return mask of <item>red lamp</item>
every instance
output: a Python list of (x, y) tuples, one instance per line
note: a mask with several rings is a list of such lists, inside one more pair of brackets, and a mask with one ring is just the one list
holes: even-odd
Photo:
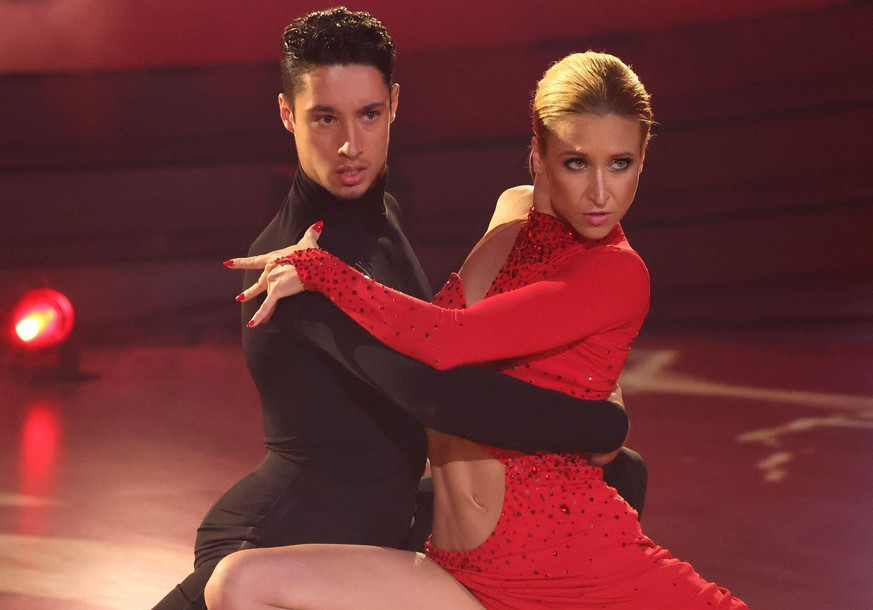
[(31, 349), (42, 349), (61, 345), (71, 334), (74, 321), (74, 312), (72, 304), (66, 296), (54, 289), (42, 288), (29, 291), (16, 304), (12, 312), (12, 327), (13, 339), (21, 345)]
[(69, 299), (57, 290), (46, 288), (28, 290), (12, 307), (7, 329), (11, 350), (8, 361), (18, 373), (48, 374), (52, 376), (73, 377), (78, 375), (76, 350), (67, 343), (73, 329), (74, 321), (74, 309)]

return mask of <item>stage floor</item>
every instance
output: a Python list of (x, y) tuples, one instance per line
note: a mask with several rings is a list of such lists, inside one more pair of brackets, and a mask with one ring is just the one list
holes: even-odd
[[(650, 470), (649, 497), (642, 525), (647, 535), (758, 610), (867, 610), (873, 602), (873, 526), (873, 343), (811, 340), (756, 341), (644, 333), (628, 362), (622, 382), (633, 426), (628, 445), (643, 453)], [(220, 342), (206, 345), (90, 349), (81, 355), (81, 370), (92, 377), (81, 382), (31, 383), (7, 372), (0, 381), (3, 420), (0, 441), (0, 609), (148, 609), (190, 571), (195, 528), (213, 500), (263, 458), (258, 400), (237, 344)]]

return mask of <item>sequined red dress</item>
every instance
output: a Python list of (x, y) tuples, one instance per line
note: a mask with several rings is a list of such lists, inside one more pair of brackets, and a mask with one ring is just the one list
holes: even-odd
[[(484, 300), (467, 309), (460, 277), (454, 274), (431, 305), (379, 285), (322, 250), (299, 251), (287, 259), (296, 266), (306, 289), (320, 291), (388, 346), (441, 369), (469, 363), (486, 363), (512, 376), (587, 399), (602, 399), (610, 393), (648, 309), (649, 282), (647, 270), (618, 225), (604, 240), (586, 241), (556, 218), (533, 211)], [(689, 564), (677, 560), (642, 533), (636, 512), (603, 480), (601, 468), (589, 466), (583, 454), (528, 453), (485, 447), (504, 467), (506, 489), (501, 517), (489, 538), (474, 550), (458, 552), (428, 546), (428, 555), (468, 588), (487, 609), (584, 608), (668, 609), (693, 608), (748, 608), (728, 592), (702, 579)]]

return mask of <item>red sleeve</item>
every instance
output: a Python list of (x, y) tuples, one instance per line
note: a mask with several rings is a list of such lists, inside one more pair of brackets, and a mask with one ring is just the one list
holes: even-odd
[(296, 252), (285, 259), (295, 266), (306, 290), (320, 291), (375, 337), (392, 348), (438, 369), (447, 369), (467, 364), (476, 364), (542, 353), (605, 331), (624, 328), (638, 330), (648, 309), (649, 287), (648, 273), (640, 258), (632, 251), (605, 246), (585, 253), (541, 281), (484, 299), (465, 309), (446, 309), (414, 298), (375, 282), (323, 250), (311, 249)]

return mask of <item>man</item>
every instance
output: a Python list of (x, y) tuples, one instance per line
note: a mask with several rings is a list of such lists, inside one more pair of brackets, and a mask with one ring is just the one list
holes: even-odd
[[(208, 513), (197, 533), (195, 571), (155, 608), (204, 608), (201, 592), (219, 559), (239, 549), (318, 542), (403, 547), (410, 543), (410, 528), (426, 454), (423, 425), (480, 442), (509, 448), (606, 453), (620, 446), (628, 429), (624, 410), (606, 401), (579, 405), (578, 401), (484, 369), (464, 368), (440, 373), (388, 349), (314, 293), (280, 303), (269, 324), (243, 331), (246, 360), (261, 396), (268, 458), (224, 495)], [(427, 281), (400, 227), (397, 201), (384, 192), (390, 127), (398, 108), (399, 86), (392, 81), (394, 54), (392, 41), (381, 23), (369, 15), (340, 8), (309, 14), (287, 26), (283, 38), (283, 92), (278, 96), (281, 122), (294, 137), (300, 163), (293, 187), (280, 211), (251, 247), (250, 256), (272, 253), (296, 242), (316, 221), (325, 221), (319, 244), (380, 282), (420, 298), (428, 298)], [(249, 320), (260, 302), (254, 299), (243, 305), (243, 320)], [(248, 271), (244, 285), (254, 285), (258, 271)], [(416, 545), (428, 526), (418, 521)]]

